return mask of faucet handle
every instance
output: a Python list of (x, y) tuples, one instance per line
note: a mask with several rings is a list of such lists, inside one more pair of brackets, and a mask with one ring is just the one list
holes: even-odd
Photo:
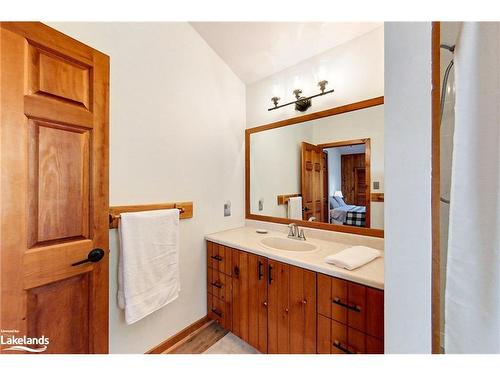
[(301, 240), (305, 240), (304, 241), (306, 240), (305, 234), (303, 229), (300, 229), (298, 234), (298, 238)]
[(295, 223), (291, 223), (288, 225), (289, 229), (288, 237), (295, 237), (296, 235), (296, 225)]

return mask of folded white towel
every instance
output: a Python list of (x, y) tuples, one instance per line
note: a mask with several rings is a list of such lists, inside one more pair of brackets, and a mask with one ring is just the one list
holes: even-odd
[(368, 263), (381, 256), (381, 251), (369, 247), (361, 246), (353, 246), (333, 255), (328, 256), (325, 258), (325, 262), (332, 264), (338, 267), (347, 269), (348, 270), (352, 270), (362, 266)]
[(127, 324), (131, 324), (159, 309), (177, 298), (180, 290), (179, 265), (179, 210), (175, 209), (164, 210), (146, 211), (130, 213), (122, 213), (119, 227), (121, 252), (119, 261), (118, 280), (118, 305), (125, 310), (125, 319)]
[(288, 217), (289, 219), (302, 220), (302, 197), (298, 196), (299, 197), (290, 197), (288, 201)]

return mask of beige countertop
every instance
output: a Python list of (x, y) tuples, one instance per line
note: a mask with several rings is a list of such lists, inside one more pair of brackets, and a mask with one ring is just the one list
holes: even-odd
[(308, 237), (306, 241), (317, 245), (319, 249), (309, 252), (298, 252), (275, 250), (264, 247), (259, 242), (263, 237), (270, 236), (286, 237), (286, 234), (278, 231), (269, 230), (267, 234), (258, 234), (255, 227), (247, 226), (219, 232), (204, 236), (208, 240), (226, 246), (234, 248), (307, 269), (351, 281), (379, 289), (384, 289), (384, 260), (383, 256), (357, 269), (351, 271), (328, 264), (323, 260), (326, 256), (337, 253), (353, 245), (365, 245), (356, 241), (357, 236), (348, 237), (344, 234), (336, 240), (326, 240)]

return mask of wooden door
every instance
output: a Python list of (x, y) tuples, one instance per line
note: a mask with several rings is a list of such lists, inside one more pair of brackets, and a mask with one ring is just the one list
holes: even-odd
[(354, 175), (354, 193), (355, 205), (360, 206), (366, 206), (366, 175), (365, 168), (355, 168)]
[[(50, 340), (44, 353), (106, 353), (108, 349), (108, 96), (109, 57), (40, 23), (0, 23), (1, 51), (1, 104), (1, 248), (0, 252), (1, 274), (1, 288), (0, 327), (17, 337), (46, 338)], [(79, 261), (86, 259), (90, 251), (97, 248), (104, 250), (104, 257), (99, 261), (73, 265)], [(2, 353), (11, 353), (7, 345), (2, 345)]]
[(301, 187), (303, 210), (303, 220), (307, 220), (313, 216), (319, 221), (324, 222), (326, 217), (325, 212), (325, 204), (324, 181), (326, 177), (325, 172), (325, 157), (322, 148), (302, 141), (301, 148)]
[[(356, 169), (365, 169), (365, 162), (366, 156), (364, 152), (359, 154), (353, 154), (341, 155), (341, 189), (344, 196), (344, 200), (347, 204), (352, 205), (356, 205), (357, 200), (356, 189)], [(364, 193), (366, 194), (366, 183), (365, 184), (365, 189)], [(366, 195), (365, 196), (365, 203), (366, 201)]]
[(330, 216), (329, 211), (329, 196), (328, 161), (328, 155), (326, 151), (322, 149), (322, 170), (323, 170), (322, 174), (323, 186), (322, 197), (322, 201), (324, 213), (322, 222), (329, 223)]
[(289, 265), (272, 260), (268, 260), (268, 353), (273, 354), (287, 354), (290, 352), (289, 335)]
[(290, 354), (312, 354), (316, 353), (316, 273), (294, 266), (289, 266), (289, 306)]

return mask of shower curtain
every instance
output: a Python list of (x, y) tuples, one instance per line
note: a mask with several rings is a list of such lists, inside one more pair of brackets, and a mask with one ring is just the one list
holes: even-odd
[(455, 52), (456, 102), (452, 173), (445, 312), (445, 353), (500, 353), (500, 256), (499, 252), (500, 228), (500, 164), (500, 23), (472, 22), (463, 24)]

